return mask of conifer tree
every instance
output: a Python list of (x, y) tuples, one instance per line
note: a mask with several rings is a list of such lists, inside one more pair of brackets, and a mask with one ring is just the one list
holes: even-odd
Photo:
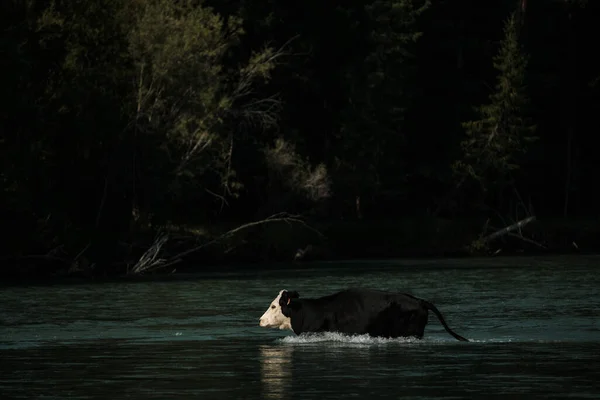
[(519, 156), (525, 153), (532, 142), (536, 139), (533, 135), (536, 128), (526, 118), (526, 109), (529, 103), (524, 84), (528, 58), (519, 41), (520, 21), (517, 12), (513, 12), (505, 23), (504, 32), (505, 36), (501, 43), (499, 52), (494, 58), (494, 66), (498, 73), (494, 92), (490, 96), (490, 103), (475, 108), (479, 119), (462, 123), (467, 137), (462, 141), (463, 159), (453, 164), (455, 173), (461, 177), (463, 182), (468, 178), (473, 178), (479, 182), (484, 191), (494, 187), (500, 190), (510, 183), (512, 172), (519, 168)]

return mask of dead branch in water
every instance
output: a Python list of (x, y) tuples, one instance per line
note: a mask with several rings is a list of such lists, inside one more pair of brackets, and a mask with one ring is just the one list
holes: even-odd
[(187, 256), (207, 247), (218, 243), (230, 238), (239, 233), (247, 229), (267, 224), (276, 223), (299, 224), (323, 237), (323, 234), (309, 225), (297, 215), (291, 215), (287, 213), (278, 213), (262, 220), (247, 223), (230, 230), (207, 242), (182, 252), (167, 259), (159, 258), (160, 252), (167, 240), (167, 234), (156, 239), (152, 246), (144, 253), (140, 259), (132, 269), (130, 273), (138, 274), (150, 271), (154, 271), (172, 266), (180, 262)]
[(506, 235), (534, 245), (543, 249), (547, 249), (547, 247), (540, 243), (532, 239), (528, 238), (524, 236), (520, 233), (508, 232)]
[[(536, 246), (543, 249), (546, 249), (546, 246), (532, 239), (525, 237), (521, 231), (524, 226), (535, 220), (535, 216), (531, 216), (526, 218), (508, 226), (504, 228), (497, 230), (491, 234), (480, 238), (477, 242), (478, 246), (486, 245), (490, 242), (500, 237), (509, 236), (518, 239), (522, 241)], [(489, 222), (489, 218), (486, 223), (484, 232), (487, 230)], [(493, 254), (495, 255), (501, 250), (499, 249)], [(493, 227), (490, 228), (494, 229)]]
[(536, 219), (535, 215), (530, 217), (526, 218), (515, 223), (511, 225), (497, 231), (480, 239), (482, 243), (487, 243), (495, 239), (506, 235), (516, 230), (520, 230), (523, 227)]
[(149, 249), (144, 252), (138, 261), (133, 267), (130, 272), (132, 274), (139, 274), (155, 268), (165, 261), (159, 257), (161, 250), (164, 245), (168, 240), (168, 234), (162, 234), (157, 237), (152, 245)]
[(527, 243), (529, 243), (539, 247), (543, 249), (547, 249), (547, 247), (540, 243), (526, 237), (521, 234), (518, 235), (514, 233), (510, 232), (508, 234), (509, 236), (517, 238)]

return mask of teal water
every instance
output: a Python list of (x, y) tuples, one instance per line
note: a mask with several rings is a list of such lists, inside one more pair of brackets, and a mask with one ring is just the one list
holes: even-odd
[[(0, 399), (213, 399), (414, 398), (600, 398), (600, 297), (599, 257), (518, 259), (361, 262), (288, 266), (261, 272), (239, 270), (218, 274), (190, 275), (178, 280), (0, 287)], [(281, 288), (299, 291), (302, 297), (317, 297), (351, 286), (358, 286), (410, 292), (435, 303), (453, 329), (473, 342), (460, 343), (447, 334), (434, 316), (430, 316), (424, 340), (388, 340), (328, 334), (295, 337), (294, 333), (259, 328), (258, 319)]]

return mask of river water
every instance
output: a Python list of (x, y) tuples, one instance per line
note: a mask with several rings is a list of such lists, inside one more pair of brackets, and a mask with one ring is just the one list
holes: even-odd
[[(559, 257), (470, 260), (359, 262), (287, 265), (256, 272), (256, 266), (221, 273), (189, 275), (173, 280), (152, 281), (0, 286), (0, 399), (229, 399), (448, 398), (600, 398), (600, 257)], [(296, 337), (292, 332), (259, 328), (258, 319), (281, 288), (299, 291), (302, 297), (317, 297), (351, 286), (406, 291), (435, 303), (452, 329), (472, 341), (464, 344), (449, 336), (431, 312), (423, 340), (402, 339), (388, 340), (327, 334)]]

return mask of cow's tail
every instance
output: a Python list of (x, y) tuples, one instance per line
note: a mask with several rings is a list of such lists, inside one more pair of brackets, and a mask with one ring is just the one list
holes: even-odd
[(454, 332), (447, 324), (444, 319), (441, 313), (433, 304), (428, 302), (424, 300), (422, 300), (423, 304), (429, 309), (434, 312), (448, 333), (449, 333), (455, 338), (460, 341), (464, 341), (468, 342), (468, 340)]

